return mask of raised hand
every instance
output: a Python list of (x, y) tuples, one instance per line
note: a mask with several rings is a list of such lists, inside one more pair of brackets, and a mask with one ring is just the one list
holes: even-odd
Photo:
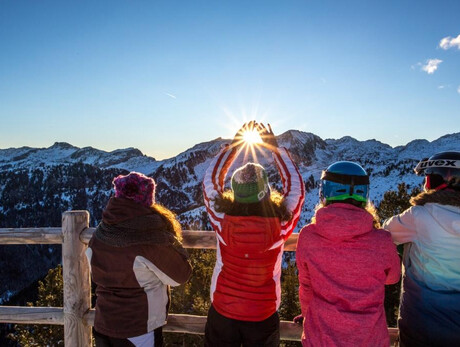
[(238, 130), (234, 137), (234, 138), (231, 143), (232, 146), (236, 146), (240, 145), (244, 143), (244, 133), (248, 131), (257, 130), (258, 130), (258, 123), (255, 121), (251, 121), (247, 123), (244, 123), (242, 127)]
[(257, 125), (257, 129), (260, 135), (262, 140), (266, 146), (267, 147), (272, 150), (278, 148), (278, 144), (274, 134), (270, 125), (271, 124), (267, 124), (268, 128), (268, 130), (263, 123), (256, 123)]

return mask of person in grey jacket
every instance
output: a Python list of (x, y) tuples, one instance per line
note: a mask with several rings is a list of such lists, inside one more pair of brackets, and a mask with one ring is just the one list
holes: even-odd
[(187, 281), (191, 274), (192, 270), (188, 257), (180, 242), (181, 238), (181, 228), (173, 213), (164, 207), (155, 203), (155, 183), (153, 179), (135, 172), (125, 176), (120, 175), (113, 180), (116, 195), (110, 199), (103, 213), (102, 220), (90, 241), (86, 254), (90, 263), (93, 282), (96, 284), (96, 312), (94, 326), (94, 334), (97, 346), (162, 346), (162, 327), (166, 322), (170, 299), (169, 294), (169, 286), (176, 286)]
[(401, 302), (399, 324), (401, 346), (460, 346), (460, 152), (442, 152), (420, 162), (415, 169), (416, 173), (425, 175), (425, 191), (411, 199), (412, 207), (400, 214), (391, 218), (384, 223), (383, 227), (391, 232), (393, 240), (398, 244), (406, 244), (403, 259), (405, 274), (403, 281), (403, 292)]

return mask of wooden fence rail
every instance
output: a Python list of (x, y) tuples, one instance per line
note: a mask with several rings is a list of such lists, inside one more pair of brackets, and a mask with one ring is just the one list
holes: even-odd
[[(63, 307), (36, 307), (0, 306), (0, 322), (6, 323), (29, 324), (49, 324), (64, 325), (64, 341), (66, 347), (72, 347), (91, 346), (91, 327), (94, 323), (94, 309), (90, 309), (91, 295), (91, 285), (88, 262), (84, 253), (95, 228), (89, 228), (89, 213), (85, 211), (68, 211), (63, 214), (62, 223), (62, 228), (0, 228), (0, 244), (10, 245), (15, 244), (62, 244), (62, 259), (64, 290), (64, 302)], [(204, 328), (206, 321), (206, 317), (202, 316), (179, 314), (170, 314), (163, 330), (167, 332), (198, 334), (204, 334)], [(216, 249), (215, 233), (207, 231), (185, 231), (183, 233), (183, 243), (185, 248), (208, 249)], [(300, 325), (285, 321), (281, 321), (280, 328), (281, 340), (287, 340), (300, 341), (302, 329)], [(298, 234), (292, 234), (285, 245), (285, 251), (295, 251)], [(389, 328), (392, 344), (396, 340), (398, 332), (396, 328)]]

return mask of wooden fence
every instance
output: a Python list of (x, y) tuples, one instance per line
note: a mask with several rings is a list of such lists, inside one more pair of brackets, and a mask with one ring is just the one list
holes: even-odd
[[(64, 301), (63, 307), (36, 307), (0, 306), (0, 322), (7, 323), (30, 324), (49, 324), (64, 325), (64, 341), (66, 347), (74, 347), (91, 346), (91, 328), (94, 322), (94, 309), (91, 309), (91, 285), (89, 268), (85, 254), (88, 243), (95, 229), (89, 227), (89, 213), (85, 211), (68, 211), (63, 214), (62, 223), (62, 228), (0, 228), (0, 244), (62, 244), (62, 261)], [(182, 314), (170, 314), (163, 331), (170, 332), (196, 334), (204, 334), (204, 328), (207, 317)], [(183, 231), (183, 243), (185, 248), (216, 249), (216, 241), (214, 233), (207, 231)], [(302, 329), (300, 325), (286, 321), (281, 321), (280, 327), (281, 339), (299, 341)], [(295, 251), (297, 240), (297, 234), (293, 234), (285, 244), (285, 251)], [(392, 344), (397, 339), (397, 328), (389, 328)]]

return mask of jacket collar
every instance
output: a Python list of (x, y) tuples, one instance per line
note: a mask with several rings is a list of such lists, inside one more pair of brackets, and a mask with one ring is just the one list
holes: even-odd
[(460, 207), (460, 192), (452, 190), (438, 190), (440, 191), (432, 190), (428, 190), (430, 191), (423, 192), (419, 194), (410, 201), (412, 205), (424, 205), (428, 203), (437, 203), (443, 205), (449, 205), (457, 207)]
[(104, 223), (111, 224), (117, 224), (124, 221), (132, 219), (136, 217), (154, 214), (153, 210), (135, 202), (129, 199), (123, 198), (119, 198), (111, 197), (102, 215), (102, 219)]

